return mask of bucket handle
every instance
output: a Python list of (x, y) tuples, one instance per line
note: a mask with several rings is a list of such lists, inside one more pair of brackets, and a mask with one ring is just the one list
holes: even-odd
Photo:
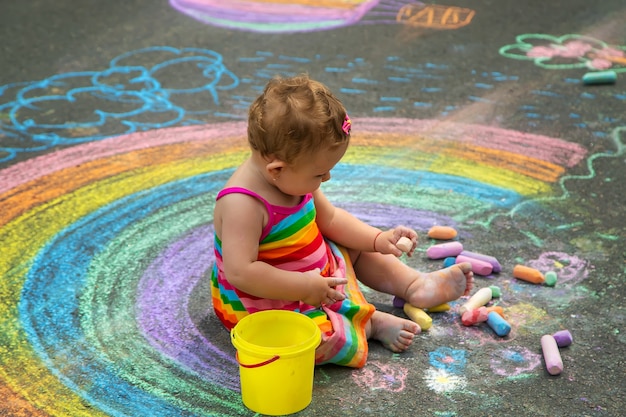
[(274, 362), (280, 358), (281, 357), (277, 355), (263, 362), (256, 364), (243, 364), (239, 359), (238, 352), (236, 352), (236, 359), (240, 366), (244, 367), (245, 368), (255, 368), (267, 365), (273, 362)]

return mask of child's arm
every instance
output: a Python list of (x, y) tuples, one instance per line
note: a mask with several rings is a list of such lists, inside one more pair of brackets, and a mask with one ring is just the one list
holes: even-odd
[(343, 300), (343, 295), (332, 287), (348, 282), (343, 278), (326, 278), (319, 275), (319, 270), (302, 273), (282, 270), (258, 260), (259, 240), (267, 216), (265, 207), (255, 198), (241, 194), (231, 194), (221, 198), (216, 205), (215, 221), (219, 223), (220, 236), (222, 243), (222, 252), (224, 272), (229, 282), (238, 289), (252, 295), (262, 298), (304, 302), (311, 305), (317, 306), (330, 300)]
[(323, 235), (333, 241), (348, 248), (362, 251), (379, 252), (399, 256), (404, 252), (395, 245), (401, 237), (406, 237), (414, 243), (408, 252), (410, 256), (416, 246), (417, 234), (413, 229), (402, 226), (398, 226), (384, 232), (360, 220), (345, 210), (335, 207), (319, 189), (314, 192), (314, 198), (317, 214), (316, 221)]

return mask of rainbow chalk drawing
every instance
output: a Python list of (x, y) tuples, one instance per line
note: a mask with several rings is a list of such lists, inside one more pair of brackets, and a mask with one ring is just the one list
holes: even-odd
[[(212, 317), (191, 317), (189, 308), (205, 285), (212, 249), (212, 210), (215, 195), (235, 168), (246, 158), (245, 122), (232, 122), (149, 130), (79, 144), (14, 164), (0, 171), (0, 239), (3, 243), (0, 272), (0, 392), (7, 403), (18, 404), (31, 415), (103, 416), (108, 415), (201, 415), (226, 416), (247, 415), (238, 390), (237, 364), (226, 334), (223, 340), (209, 340), (199, 323)], [(386, 228), (401, 223), (425, 233), (433, 224), (446, 224), (461, 230), (464, 222), (498, 213), (506, 215), (519, 204), (552, 195), (554, 182), (586, 156), (585, 148), (559, 139), (483, 126), (431, 120), (354, 118), (357, 127), (350, 150), (325, 188), (327, 196), (371, 224)], [(436, 367), (423, 376), (434, 391), (444, 392), (466, 386), (465, 378)], [(382, 386), (392, 390), (403, 388), (402, 370), (384, 370), (394, 376), (394, 384)], [(371, 166), (376, 165), (376, 184), (370, 182)], [(406, 198), (408, 188), (416, 198)]]
[(224, 28), (263, 33), (282, 33), (305, 32), (328, 30), (356, 24), (401, 24), (411, 27), (423, 27), (435, 29), (456, 29), (470, 24), (475, 14), (473, 10), (456, 7), (395, 0), (300, 0), (283, 1), (261, 0), (241, 0), (228, 2), (220, 0), (170, 0), (170, 5), (182, 13), (204, 23)]

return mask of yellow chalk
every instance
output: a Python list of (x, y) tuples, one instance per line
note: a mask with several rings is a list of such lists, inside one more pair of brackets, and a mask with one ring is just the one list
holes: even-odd
[(451, 306), (447, 303), (443, 303), (443, 304), (438, 305), (427, 309), (428, 312), (444, 312), (450, 310)]
[(419, 308), (413, 306), (408, 303), (404, 303), (403, 309), (406, 315), (413, 321), (418, 324), (423, 331), (428, 330), (432, 325), (432, 318), (423, 310)]

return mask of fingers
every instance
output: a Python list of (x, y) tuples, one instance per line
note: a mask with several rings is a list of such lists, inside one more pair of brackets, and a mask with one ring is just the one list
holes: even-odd
[(337, 286), (347, 284), (348, 280), (345, 278), (335, 277), (331, 277), (333, 278), (327, 278), (328, 283), (329, 287), (334, 288)]

